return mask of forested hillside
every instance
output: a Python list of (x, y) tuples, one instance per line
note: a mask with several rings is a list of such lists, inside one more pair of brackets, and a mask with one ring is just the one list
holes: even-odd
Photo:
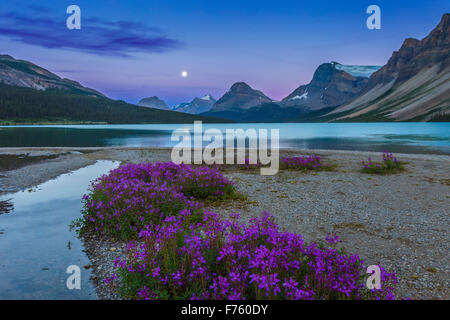
[(102, 97), (96, 97), (71, 93), (54, 89), (48, 89), (45, 91), (0, 84), (0, 122), (22, 123), (45, 122), (102, 122), (114, 124), (127, 123), (190, 123), (196, 120), (201, 120), (205, 122), (225, 122), (224, 120), (199, 116), (195, 116), (179, 112), (167, 111), (135, 106), (121, 101), (117, 101)]

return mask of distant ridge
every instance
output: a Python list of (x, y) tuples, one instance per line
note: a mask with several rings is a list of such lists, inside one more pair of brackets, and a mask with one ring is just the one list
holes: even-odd
[(138, 106), (153, 108), (163, 110), (170, 110), (170, 109), (167, 104), (156, 96), (151, 96), (153, 97), (144, 98), (139, 101)]
[(104, 95), (93, 89), (84, 87), (79, 83), (75, 81), (61, 78), (55, 74), (30, 62), (22, 60), (17, 60), (9, 55), (0, 55), (0, 83), (39, 90), (59, 90), (74, 93), (100, 97), (104, 97)]
[(179, 104), (173, 108), (174, 111), (183, 112), (191, 114), (198, 114), (210, 111), (216, 101), (210, 94), (208, 94), (200, 98), (197, 97), (193, 99), (190, 103), (183, 103)]
[(28, 61), (17, 60), (9, 55), (0, 55), (0, 124), (32, 123), (53, 123), (79, 122), (90, 123), (94, 122), (109, 123), (191, 123), (196, 120), (201, 120), (205, 122), (229, 122), (229, 120), (210, 118), (148, 107), (141, 107), (110, 99), (94, 89), (87, 88), (75, 81), (61, 78), (55, 74)]

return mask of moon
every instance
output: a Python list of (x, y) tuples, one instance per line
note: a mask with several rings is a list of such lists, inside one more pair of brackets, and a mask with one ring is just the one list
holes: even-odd
[(188, 72), (186, 71), (182, 71), (181, 74), (182, 77), (184, 78), (188, 76)]

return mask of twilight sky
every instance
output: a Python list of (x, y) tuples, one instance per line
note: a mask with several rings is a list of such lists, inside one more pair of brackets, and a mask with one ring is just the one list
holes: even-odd
[[(443, 14), (450, 11), (450, 2), (446, 0), (379, 0), (375, 1), (355, 0), (338, 1), (318, 0), (313, 1), (293, 0), (262, 1), (246, 0), (211, 0), (205, 1), (189, 0), (128, 0), (124, 1), (106, 0), (43, 0), (39, 1), (21, 0), (2, 0), (0, 4), (0, 53), (33, 62), (61, 76), (76, 80), (113, 98), (135, 103), (144, 97), (157, 95), (170, 105), (191, 100), (195, 97), (210, 93), (217, 99), (235, 82), (244, 81), (274, 99), (282, 99), (298, 86), (309, 82), (317, 66), (324, 62), (337, 61), (344, 64), (383, 65), (407, 37), (423, 38), (438, 24)], [(382, 30), (368, 30), (366, 26), (366, 7), (376, 3), (381, 9)], [(66, 25), (66, 7), (76, 3), (81, 9), (81, 30), (67, 30)], [(188, 71), (188, 77), (181, 77), (181, 71)]]

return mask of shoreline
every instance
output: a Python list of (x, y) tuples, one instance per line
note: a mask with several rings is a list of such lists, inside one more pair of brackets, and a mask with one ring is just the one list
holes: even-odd
[[(51, 156), (56, 158), (31, 164), (14, 170), (4, 171), (0, 170), (0, 195), (7, 193), (11, 193), (28, 189), (47, 181), (53, 179), (62, 174), (79, 169), (94, 163), (98, 160), (127, 161), (131, 162), (148, 161), (170, 161), (170, 152), (173, 148), (163, 147), (113, 147), (26, 147), (0, 147), (0, 156), (6, 155)], [(280, 157), (284, 155), (294, 155), (298, 154), (303, 155), (315, 154), (321, 156), (335, 156), (339, 158), (349, 158), (360, 157), (360, 160), (367, 160), (368, 157), (376, 157), (381, 155), (381, 152), (369, 151), (354, 151), (322, 149), (315, 149), (279, 148)], [(450, 155), (432, 154), (395, 153), (400, 158), (414, 160), (439, 161), (446, 161), (450, 163)], [(149, 157), (148, 152), (157, 154)]]
[[(347, 251), (360, 254), (368, 264), (380, 263), (389, 270), (397, 273), (400, 281), (398, 294), (416, 299), (450, 299), (448, 290), (450, 275), (448, 260), (450, 238), (447, 228), (450, 221), (447, 210), (450, 206), (450, 176), (448, 171), (450, 155), (394, 154), (401, 160), (406, 162), (406, 172), (388, 176), (364, 174), (359, 172), (361, 161), (371, 156), (375, 162), (381, 160), (381, 152), (331, 150), (281, 149), (280, 157), (313, 154), (320, 155), (326, 161), (338, 162), (336, 171), (309, 173), (283, 171), (274, 176), (262, 176), (256, 173), (230, 168), (223, 175), (236, 183), (237, 189), (249, 197), (246, 202), (232, 202), (225, 205), (210, 208), (225, 218), (230, 212), (240, 212), (242, 223), (265, 210), (271, 212), (282, 230), (302, 234), (307, 242), (323, 240), (328, 233), (335, 232), (340, 236)], [(0, 195), (5, 192), (25, 189), (100, 160), (112, 160), (125, 162), (170, 161), (170, 148), (102, 147), (98, 148), (0, 148), (0, 154), (60, 155), (54, 158), (9, 171), (0, 172)], [(101, 280), (110, 275), (113, 268), (113, 259), (124, 254), (122, 244), (112, 243), (92, 237), (84, 237), (83, 242), (92, 266), (93, 281), (100, 299), (115, 299), (119, 298)]]

